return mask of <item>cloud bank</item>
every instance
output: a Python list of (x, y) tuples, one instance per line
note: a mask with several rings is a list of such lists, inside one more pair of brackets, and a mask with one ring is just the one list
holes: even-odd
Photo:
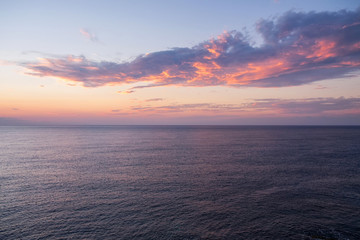
[(174, 112), (191, 112), (196, 113), (200, 112), (217, 113), (224, 113), (232, 115), (239, 113), (251, 116), (253, 112), (255, 114), (267, 113), (272, 114), (277, 113), (277, 116), (284, 115), (305, 116), (329, 114), (329, 115), (360, 114), (360, 98), (348, 98), (340, 97), (338, 98), (317, 98), (295, 99), (280, 99), (276, 98), (268, 99), (255, 99), (247, 103), (239, 104), (226, 104), (204, 103), (182, 104), (163, 105), (155, 106), (148, 105), (142, 106), (132, 106), (130, 110), (133, 112), (137, 112), (155, 114)]
[(87, 87), (94, 87), (115, 84), (126, 84), (140, 82), (145, 83), (143, 87), (166, 86), (170, 85), (185, 86), (211, 86), (218, 85), (238, 87), (243, 86), (266, 87), (277, 87), (301, 85), (316, 81), (350, 76), (355, 71), (360, 69), (360, 8), (355, 11), (321, 12), (288, 12), (276, 19), (266, 20), (261, 20), (256, 24), (257, 30), (263, 38), (263, 43), (260, 47), (253, 46), (245, 35), (237, 31), (226, 32), (214, 39), (209, 40), (190, 48), (178, 48), (141, 55), (132, 61), (121, 63), (104, 61), (100, 62), (92, 61), (83, 56), (69, 56), (61, 58), (45, 58), (38, 62), (26, 63), (22, 65), (29, 70), (28, 74), (42, 77), (46, 76), (55, 77), (81, 83)]

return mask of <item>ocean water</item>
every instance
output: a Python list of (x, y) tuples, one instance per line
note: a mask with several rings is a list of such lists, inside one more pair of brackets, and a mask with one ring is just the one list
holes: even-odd
[(360, 127), (260, 127), (202, 126), (78, 126), (48, 127), (0, 127), (0, 239), (310, 239), (360, 239)]

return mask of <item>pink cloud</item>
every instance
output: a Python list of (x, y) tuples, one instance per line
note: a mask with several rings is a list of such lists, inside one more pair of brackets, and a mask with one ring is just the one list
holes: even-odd
[[(29, 70), (28, 74), (39, 76), (50, 76), (81, 83), (86, 87), (143, 82), (148, 84), (135, 88), (172, 85), (185, 86), (207, 86), (220, 85), (236, 87), (244, 86), (265, 87), (276, 87), (301, 85), (321, 80), (351, 76), (360, 66), (360, 8), (356, 11), (320, 12), (303, 13), (299, 12), (288, 12), (275, 20), (260, 20), (257, 24), (257, 29), (263, 38), (264, 44), (259, 47), (253, 46), (250, 42), (241, 32), (233, 31), (223, 33), (215, 39), (208, 40), (191, 48), (177, 48), (138, 56), (135, 60), (123, 63), (111, 62), (98, 62), (92, 61), (83, 56), (71, 56), (60, 58), (46, 58), (37, 62), (22, 64)], [(90, 32), (83, 30), (82, 34), (88, 38), (95, 38)]]
[(86, 29), (82, 29), (84, 28), (80, 29), (80, 33), (86, 38), (89, 40), (93, 41), (94, 42), (98, 42), (98, 40), (97, 36), (93, 33)]
[(331, 115), (355, 114), (360, 115), (360, 98), (347, 98), (341, 97), (339, 98), (316, 98), (294, 99), (255, 99), (247, 103), (239, 104), (224, 104), (204, 103), (182, 104), (177, 104), (153, 106), (147, 104), (143, 105), (139, 105), (131, 107), (130, 112), (135, 112), (153, 114), (168, 114), (169, 112), (178, 113), (183, 113), (187, 112), (192, 113), (210, 113), (236, 115), (238, 114), (243, 115), (249, 115), (270, 114), (276, 112), (280, 116), (288, 115), (297, 116), (317, 116), (326, 114)]

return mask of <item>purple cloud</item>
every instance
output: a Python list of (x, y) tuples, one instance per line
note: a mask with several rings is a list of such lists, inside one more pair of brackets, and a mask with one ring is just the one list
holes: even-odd
[(134, 106), (129, 109), (133, 112), (150, 113), (188, 112), (195, 112), (224, 113), (232, 115), (239, 113), (242, 113), (246, 115), (251, 115), (252, 112), (256, 114), (277, 112), (278, 114), (287, 115), (308, 115), (331, 114), (343, 113), (352, 114), (360, 114), (360, 98), (347, 98), (341, 97), (339, 98), (318, 98), (296, 99), (256, 99), (247, 103), (239, 104), (223, 104), (205, 103), (183, 104), (178, 104), (155, 106), (146, 105), (144, 106)]
[[(301, 85), (317, 81), (350, 76), (360, 68), (360, 8), (355, 11), (321, 12), (295, 12), (291, 11), (274, 20), (260, 20), (257, 24), (257, 30), (263, 38), (264, 44), (258, 47), (253, 46), (248, 39), (241, 32), (235, 31), (227, 32), (214, 39), (209, 40), (190, 48), (178, 48), (141, 55), (132, 61), (123, 63), (111, 62), (97, 62), (89, 60), (83, 56), (71, 56), (60, 58), (46, 58), (39, 62), (27, 63), (22, 65), (29, 70), (31, 75), (56, 77), (75, 82), (79, 82), (88, 87), (95, 87), (110, 84), (126, 84), (138, 82), (148, 82), (144, 85), (136, 88), (173, 85), (184, 86), (207, 86), (220, 85), (237, 87), (244, 86), (267, 87), (277, 87)], [(89, 32), (83, 32), (87, 35), (92, 36)]]
[(297, 99), (257, 99), (252, 107), (256, 109), (275, 109), (280, 110), (281, 113), (292, 114), (311, 114), (332, 113), (342, 111), (346, 111), (349, 113), (355, 113), (360, 114), (360, 98), (347, 98), (341, 97), (339, 98), (319, 98)]

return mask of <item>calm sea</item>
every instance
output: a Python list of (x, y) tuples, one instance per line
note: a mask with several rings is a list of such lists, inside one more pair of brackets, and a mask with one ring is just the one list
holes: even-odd
[(64, 127), (0, 127), (0, 239), (248, 239), (360, 239), (360, 127), (256, 127), (212, 126), (70, 126)]

